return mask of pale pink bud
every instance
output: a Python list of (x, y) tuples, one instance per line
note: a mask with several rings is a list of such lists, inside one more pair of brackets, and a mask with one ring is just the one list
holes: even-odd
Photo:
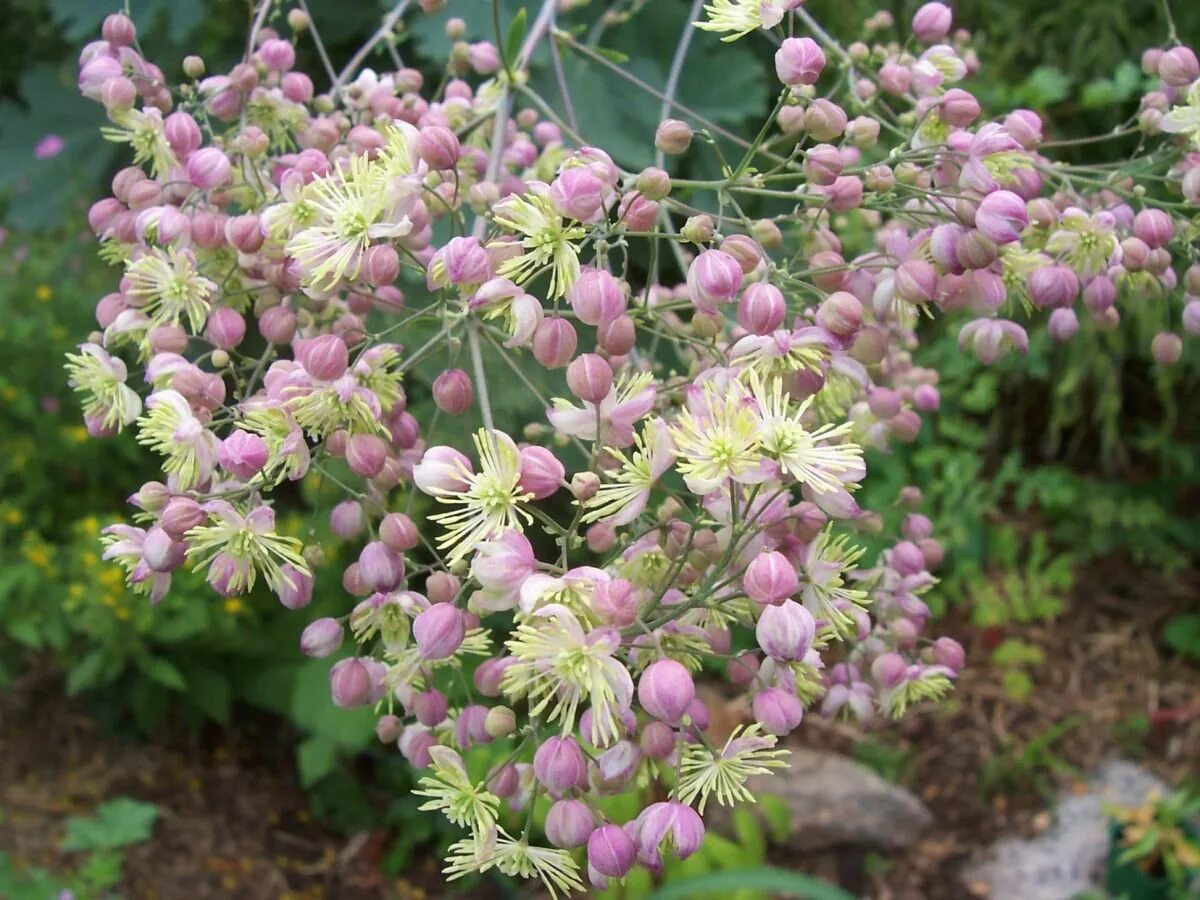
[(620, 825), (608, 824), (594, 830), (589, 837), (587, 843), (587, 856), (589, 868), (605, 878), (623, 878), (632, 868), (636, 860), (637, 848), (633, 838)]
[(621, 315), (601, 323), (597, 328), (597, 342), (600, 348), (612, 356), (622, 356), (628, 354), (636, 344), (636, 329), (632, 320), (628, 315)]
[(426, 582), (426, 593), (431, 603), (440, 604), (448, 604), (454, 601), (461, 588), (461, 581), (455, 576), (443, 571), (431, 573)]
[(102, 37), (110, 44), (115, 47), (127, 47), (132, 45), (136, 39), (136, 29), (132, 20), (127, 16), (121, 13), (107, 15), (102, 25)]
[(601, 621), (613, 627), (622, 628), (630, 626), (636, 621), (638, 604), (634, 586), (626, 580), (617, 578), (597, 585), (592, 604), (592, 608)]
[(202, 524), (205, 520), (205, 514), (197, 502), (187, 497), (174, 497), (169, 500), (163, 508), (159, 521), (160, 527), (171, 537), (175, 540), (182, 540), (187, 531)]
[(804, 707), (795, 695), (778, 688), (769, 688), (756, 694), (753, 700), (753, 712), (755, 720), (769, 733), (780, 736), (787, 735), (798, 727), (803, 717)]
[(284, 72), (291, 69), (295, 64), (295, 51), (290, 42), (276, 38), (263, 41), (258, 52), (265, 66), (270, 70), (278, 72)]
[(462, 612), (450, 603), (434, 603), (415, 618), (413, 625), (413, 636), (418, 650), (422, 658), (433, 660), (445, 659), (453, 656), (461, 645), (465, 634), (465, 624)]
[(445, 170), (454, 168), (461, 153), (460, 143), (454, 132), (447, 128), (439, 126), (430, 126), (420, 130), (416, 147), (418, 156), (434, 170)]
[(396, 280), (399, 274), (401, 264), (399, 255), (396, 249), (389, 245), (376, 245), (367, 249), (363, 256), (361, 276), (366, 283), (377, 286), (389, 285)]
[(264, 311), (258, 321), (260, 333), (269, 342), (275, 344), (286, 344), (291, 342), (294, 337), (296, 328), (296, 320), (295, 313), (287, 307), (277, 306)]
[(338, 707), (349, 708), (365, 704), (368, 700), (372, 690), (371, 676), (366, 666), (358, 658), (348, 658), (336, 662), (330, 672), (330, 683), (332, 700)]
[(455, 449), (441, 444), (427, 449), (413, 471), (413, 481), (422, 492), (433, 495), (464, 490), (469, 486), (467, 478), (473, 472), (469, 458)]
[(693, 132), (690, 126), (680, 120), (666, 119), (659, 124), (655, 136), (655, 146), (661, 152), (667, 155), (679, 155), (684, 153), (688, 150), (693, 136)]
[(403, 557), (393, 551), (380, 541), (373, 541), (366, 544), (358, 558), (358, 574), (369, 589), (376, 592), (385, 593), (395, 589), (400, 583), (404, 576), (405, 569)]
[(689, 268), (687, 279), (688, 291), (694, 305), (703, 312), (716, 312), (716, 304), (731, 301), (741, 286), (744, 275), (740, 265), (732, 256), (720, 250), (707, 250), (698, 255)]
[(388, 714), (381, 717), (376, 724), (375, 733), (378, 740), (383, 743), (390, 744), (400, 739), (404, 729), (402, 720), (397, 716)]
[(936, 411), (940, 405), (940, 394), (938, 390), (935, 386), (928, 384), (922, 384), (913, 389), (913, 406), (918, 410), (925, 412), (929, 412)]
[(1189, 334), (1195, 336), (1200, 336), (1200, 299), (1191, 299), (1185, 305), (1182, 314), (1182, 324), (1185, 331)]
[(582, 801), (574, 799), (562, 799), (553, 804), (547, 813), (544, 828), (547, 839), (553, 846), (563, 849), (574, 849), (584, 845), (595, 827), (594, 817), (589, 807)]
[(1177, 46), (1163, 52), (1158, 61), (1158, 73), (1165, 83), (1176, 88), (1183, 88), (1187, 87), (1200, 78), (1200, 64), (1194, 51), (1184, 46)]
[(781, 291), (773, 285), (763, 282), (757, 282), (748, 286), (743, 293), (738, 306), (738, 322), (747, 330), (755, 334), (764, 335), (772, 333), (782, 324), (787, 310), (785, 301)]
[(479, 75), (489, 75), (498, 71), (502, 63), (499, 53), (495, 45), (489, 42), (478, 42), (470, 45), (468, 49), (468, 59), (473, 70)]
[(860, 116), (851, 120), (847, 125), (846, 136), (849, 142), (857, 148), (869, 148), (875, 146), (878, 141), (881, 126), (878, 120), (865, 116)]
[(137, 98), (137, 89), (130, 79), (122, 76), (108, 79), (103, 85), (100, 92), (100, 99), (106, 109), (112, 112), (128, 111), (133, 108)]
[(263, 438), (258, 435), (238, 429), (234, 431), (222, 441), (217, 454), (218, 463), (227, 471), (243, 481), (248, 481), (262, 469), (269, 457), (269, 451)]
[(814, 140), (821, 142), (833, 141), (842, 135), (848, 122), (848, 118), (844, 110), (836, 104), (823, 98), (818, 98), (809, 105), (804, 114), (804, 128)]
[(1079, 294), (1079, 281), (1074, 271), (1068, 265), (1056, 264), (1037, 269), (1029, 276), (1028, 285), (1030, 299), (1041, 309), (1070, 306)]
[(1156, 334), (1152, 341), (1151, 348), (1152, 355), (1157, 364), (1161, 366), (1171, 366), (1178, 362), (1181, 357), (1183, 349), (1183, 342), (1179, 335), (1166, 331)]
[(829, 144), (818, 144), (805, 154), (804, 171), (811, 183), (824, 186), (832, 185), (841, 174), (844, 166), (843, 156), (839, 149)]
[(313, 621), (303, 630), (300, 640), (300, 649), (304, 655), (315, 658), (321, 658), (330, 656), (338, 650), (342, 644), (344, 633), (342, 627), (335, 618), (325, 617)]
[(537, 446), (528, 446), (520, 449), (520, 486), (523, 491), (533, 494), (534, 499), (545, 499), (557, 491), (565, 479), (565, 468), (549, 449)]
[(1141, 240), (1149, 247), (1153, 249), (1164, 247), (1169, 243), (1173, 235), (1173, 223), (1171, 217), (1164, 211), (1152, 208), (1147, 208), (1138, 212), (1134, 219), (1133, 228), (1135, 236)]
[(902, 400), (898, 392), (892, 389), (884, 387), (873, 387), (868, 391), (867, 401), (868, 407), (875, 416), (882, 419), (890, 419), (897, 415), (902, 407)]
[(743, 587), (747, 595), (756, 602), (765, 605), (779, 603), (791, 597), (799, 588), (799, 581), (795, 568), (783, 554), (774, 551), (759, 554), (748, 566), (743, 577)]
[(413, 714), (420, 723), (428, 727), (434, 727), (442, 723), (446, 718), (449, 706), (447, 698), (440, 690), (430, 689), (420, 693), (413, 697), (411, 704)]
[(584, 222), (593, 221), (599, 216), (603, 206), (605, 185), (589, 167), (574, 166), (566, 169), (553, 181), (550, 187), (549, 195), (558, 211), (567, 216)]
[(933, 299), (936, 294), (938, 278), (936, 269), (929, 263), (920, 259), (910, 259), (900, 265), (896, 271), (894, 280), (896, 295), (905, 301), (916, 304), (924, 304)]
[(861, 302), (852, 294), (844, 291), (835, 291), (826, 298), (818, 308), (816, 319), (817, 323), (835, 336), (845, 339), (851, 339), (862, 327), (863, 309)]
[(582, 400), (598, 403), (606, 397), (613, 387), (613, 374), (611, 366), (604, 358), (596, 354), (582, 354), (572, 361), (567, 369), (567, 384), (572, 393)]
[(345, 373), (349, 364), (349, 353), (346, 343), (337, 334), (324, 334), (311, 339), (297, 341), (295, 346), (296, 360), (311, 378), (321, 381), (334, 381)]
[(638, 684), (638, 701), (648, 714), (671, 725), (679, 724), (695, 697), (695, 686), (690, 672), (680, 663), (671, 659), (660, 659), (653, 663), (643, 672)]
[(813, 85), (818, 80), (826, 63), (825, 55), (819, 45), (809, 37), (785, 39), (775, 54), (775, 70), (778, 78), (784, 85)]
[(535, 331), (532, 344), (533, 354), (536, 360), (547, 368), (560, 368), (567, 365), (574, 355), (578, 344), (576, 331), (569, 321), (559, 316), (551, 316), (543, 319)]
[(389, 455), (388, 443), (378, 435), (361, 433), (352, 435), (348, 438), (345, 450), (345, 458), (352, 472), (364, 478), (373, 478), (381, 472)]
[(917, 10), (912, 19), (912, 33), (915, 38), (924, 43), (935, 43), (946, 37), (950, 30), (952, 23), (952, 10), (944, 4), (937, 2), (930, 2), (924, 4)]
[(205, 332), (208, 338), (220, 349), (229, 350), (240, 344), (244, 337), (246, 328), (245, 321), (241, 314), (232, 308), (222, 307), (212, 312), (207, 320)]
[(572, 737), (555, 737), (549, 738), (538, 747), (533, 759), (533, 769), (536, 778), (552, 795), (560, 796), (573, 788), (585, 785), (587, 777), (587, 761), (577, 741)]
[(199, 127), (195, 120), (188, 112), (176, 112), (166, 117), (163, 124), (165, 137), (172, 150), (182, 159), (187, 157), (201, 146), (203, 138)]
[(451, 415), (459, 415), (469, 410), (474, 398), (473, 386), (469, 375), (461, 369), (449, 369), (442, 372), (435, 380), (432, 387), (433, 399), (440, 410)]
[(964, 649), (957, 641), (949, 637), (940, 637), (934, 642), (931, 652), (931, 657), (934, 664), (944, 666), (957, 673), (964, 667), (966, 662)]
[(755, 271), (763, 262), (763, 252), (761, 247), (754, 238), (744, 234), (735, 234), (723, 239), (720, 245), (720, 251), (734, 258), (738, 263), (744, 275), (748, 275)]
[(285, 97), (295, 103), (308, 103), (314, 96), (314, 86), (310, 76), (300, 72), (289, 72), (281, 78), (280, 89)]
[(1025, 201), (1011, 191), (999, 190), (989, 194), (980, 202), (975, 214), (975, 227), (984, 235), (997, 244), (1005, 244), (1018, 241), (1022, 230), (1030, 223)]
[(361, 505), (355, 500), (345, 500), (335, 505), (330, 514), (330, 528), (336, 536), (344, 540), (351, 540), (360, 534), (366, 526), (366, 517)]
[(768, 606), (764, 609), (756, 626), (756, 638), (762, 651), (774, 659), (786, 661), (803, 659), (810, 649), (815, 636), (816, 624), (810, 612), (792, 600), (786, 600), (779, 604)]
[(314, 581), (312, 575), (298, 569), (290, 563), (286, 563), (280, 567), (281, 583), (278, 592), (278, 599), (284, 607), (294, 610), (307, 606), (312, 600)]
[(903, 657), (893, 651), (882, 654), (874, 660), (871, 666), (872, 677), (885, 689), (893, 688), (902, 683), (908, 673), (908, 666)]
[(826, 201), (829, 208), (835, 212), (847, 212), (859, 208), (862, 204), (864, 188), (862, 179), (856, 176), (843, 175), (836, 179), (832, 185), (828, 186), (825, 190)]
[(388, 513), (380, 523), (378, 531), (379, 537), (382, 542), (395, 552), (401, 553), (414, 548), (418, 545), (419, 539), (416, 527), (411, 518), (402, 513)]
[(1041, 144), (1043, 136), (1041, 118), (1034, 111), (1026, 109), (1017, 109), (1007, 115), (1004, 121), (1004, 128), (1025, 150), (1033, 150)]
[(597, 326), (624, 313), (626, 306), (626, 297), (619, 281), (607, 270), (585, 266), (568, 293), (567, 298), (573, 310), (581, 322), (588, 325)]
[(254, 253), (261, 248), (265, 238), (259, 217), (253, 214), (246, 214), (227, 218), (225, 225), (225, 234), (226, 240), (241, 252), (249, 254)]
[(649, 200), (654, 201), (662, 200), (670, 194), (671, 184), (669, 173), (660, 168), (651, 166), (644, 169), (639, 173), (635, 182), (635, 189)]
[(658, 203), (651, 200), (638, 192), (629, 192), (622, 196), (617, 209), (618, 222), (626, 228), (633, 231), (649, 231), (654, 228), (660, 208)]
[(973, 95), (966, 91), (958, 88), (951, 88), (944, 95), (938, 108), (939, 117), (946, 123), (953, 127), (964, 128), (970, 125), (980, 114), (980, 104)]
[(1079, 324), (1076, 314), (1072, 308), (1057, 308), (1050, 315), (1047, 325), (1047, 331), (1052, 340), (1059, 342), (1064, 342), (1069, 340), (1078, 332)]

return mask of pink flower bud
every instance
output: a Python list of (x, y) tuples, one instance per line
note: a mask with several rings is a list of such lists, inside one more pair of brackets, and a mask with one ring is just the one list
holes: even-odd
[(174, 540), (163, 528), (157, 526), (149, 529), (144, 537), (142, 545), (142, 559), (151, 571), (163, 573), (172, 571), (183, 564), (187, 547), (183, 543)]
[(486, 42), (471, 43), (468, 49), (468, 59), (473, 70), (479, 75), (489, 75), (498, 71), (502, 63), (499, 52), (493, 43)]
[(361, 533), (366, 526), (366, 519), (362, 507), (357, 501), (345, 500), (334, 506), (330, 513), (330, 528), (336, 536), (344, 540), (351, 540)]
[(684, 153), (689, 149), (693, 134), (692, 128), (683, 121), (672, 119), (666, 119), (659, 124), (655, 136), (655, 146), (661, 152), (667, 155), (679, 155)]
[(787, 735), (798, 727), (803, 717), (804, 707), (795, 695), (778, 688), (769, 688), (756, 694), (753, 700), (753, 713), (756, 721), (760, 723), (768, 733), (781, 736)]
[(491, 266), (487, 251), (476, 238), (469, 236), (454, 237), (443, 247), (435, 253), (429, 264), (427, 278), (430, 287), (444, 287), (448, 285), (478, 285), (487, 281), (491, 276)]
[(881, 419), (891, 419), (899, 413), (902, 407), (902, 400), (898, 392), (892, 389), (881, 387), (870, 388), (867, 397), (868, 408), (875, 416)]
[[(516, 713), (508, 707), (498, 706), (488, 710), (484, 723), (484, 727), (489, 736), (495, 739), (501, 739), (510, 736), (516, 731), (517, 725)], [(515, 770), (511, 766), (507, 768), (515, 774)]]
[(1170, 241), (1173, 235), (1173, 223), (1171, 217), (1164, 211), (1152, 208), (1147, 208), (1138, 212), (1134, 219), (1133, 226), (1134, 234), (1148, 246), (1153, 249), (1166, 246)]
[(1026, 150), (1036, 149), (1041, 143), (1043, 138), (1042, 123), (1041, 118), (1034, 111), (1026, 109), (1017, 109), (1007, 115), (1004, 121), (1004, 129)]
[(133, 108), (137, 99), (137, 90), (134, 84), (128, 77), (113, 77), (104, 82), (100, 92), (100, 100), (108, 111), (113, 112), (127, 111)]
[(240, 344), (245, 336), (246, 326), (245, 320), (240, 313), (230, 307), (223, 307), (215, 310), (211, 313), (206, 323), (206, 336), (219, 348), (225, 350), (231, 350)]
[(1069, 308), (1058, 308), (1053, 311), (1048, 319), (1047, 330), (1051, 339), (1057, 342), (1065, 342), (1071, 339), (1078, 332), (1079, 324), (1075, 311)]
[(381, 743), (390, 744), (399, 740), (404, 730), (403, 721), (397, 716), (388, 714), (381, 717), (376, 724), (375, 733), (377, 738)]
[(174, 540), (182, 540), (187, 531), (202, 524), (205, 520), (205, 514), (197, 502), (187, 497), (175, 497), (167, 502), (160, 515), (159, 524)]
[(618, 578), (597, 585), (592, 604), (594, 612), (602, 622), (616, 628), (624, 628), (633, 624), (637, 617), (638, 602), (635, 588), (628, 580)]
[(349, 708), (365, 704), (368, 700), (372, 689), (370, 673), (362, 661), (356, 658), (350, 658), (337, 661), (330, 672), (330, 683), (332, 700), (339, 708)]
[(176, 155), (182, 159), (186, 158), (201, 146), (203, 138), (198, 125), (193, 117), (187, 112), (176, 112), (166, 117), (163, 124), (164, 128), (164, 135), (169, 145)]
[(290, 42), (276, 38), (263, 41), (258, 51), (263, 63), (269, 71), (284, 72), (290, 70), (295, 64), (295, 51)]
[(844, 160), (841, 151), (837, 148), (830, 144), (818, 144), (806, 153), (804, 163), (804, 171), (811, 183), (823, 186), (831, 186), (842, 173), (844, 166)]
[(102, 38), (116, 48), (131, 46), (136, 39), (136, 29), (132, 20), (127, 16), (121, 13), (107, 15), (102, 26)]
[(938, 110), (939, 117), (947, 124), (953, 127), (966, 128), (980, 115), (980, 104), (972, 94), (959, 88), (950, 88), (942, 98)]
[(450, 415), (459, 415), (469, 410), (472, 404), (474, 396), (472, 383), (468, 374), (460, 369), (449, 369), (442, 372), (435, 380), (432, 387), (433, 398), (438, 408)]
[(428, 727), (434, 727), (446, 720), (449, 704), (447, 698), (440, 690), (430, 689), (422, 692), (413, 697), (411, 704), (413, 714), (420, 723)]
[(577, 741), (572, 737), (556, 737), (548, 739), (538, 747), (533, 759), (533, 768), (536, 779), (553, 795), (560, 796), (573, 788), (585, 786), (587, 777), (587, 761)]
[(618, 205), (617, 214), (618, 223), (628, 229), (634, 231), (649, 231), (654, 228), (660, 208), (658, 203), (650, 200), (639, 192), (630, 192), (623, 195)]
[(1019, 240), (1021, 231), (1030, 223), (1025, 201), (1011, 191), (999, 190), (986, 195), (979, 205), (975, 215), (975, 227), (984, 235), (997, 244), (1011, 243)]
[(816, 319), (817, 323), (835, 336), (848, 340), (856, 335), (862, 326), (863, 310), (861, 302), (852, 294), (842, 291), (835, 291), (826, 298), (818, 308)]
[(934, 642), (931, 653), (931, 657), (934, 664), (944, 666), (956, 673), (962, 670), (966, 662), (964, 649), (957, 641), (949, 637), (940, 637)]
[(382, 471), (389, 455), (389, 446), (380, 436), (373, 434), (354, 434), (347, 441), (345, 457), (350, 468), (355, 474), (365, 478), (374, 478)]
[(734, 234), (723, 239), (720, 245), (720, 251), (732, 257), (737, 261), (744, 275), (749, 275), (759, 268), (763, 261), (763, 252), (761, 247), (753, 237), (743, 234)]
[(269, 450), (263, 438), (256, 434), (237, 429), (222, 441), (217, 454), (217, 459), (221, 467), (240, 480), (248, 481), (261, 471), (269, 458)]
[(553, 846), (563, 849), (573, 849), (584, 845), (595, 827), (594, 816), (586, 803), (575, 799), (562, 799), (554, 803), (547, 812), (544, 829), (548, 840)]
[(334, 381), (345, 373), (349, 364), (349, 353), (346, 343), (337, 334), (324, 334), (311, 339), (297, 341), (295, 346), (296, 360), (311, 378), (321, 381)]
[(287, 72), (280, 81), (280, 89), (285, 97), (295, 103), (308, 103), (314, 96), (314, 86), (310, 77), (300, 72)]
[(940, 394), (938, 390), (935, 386), (927, 384), (922, 384), (913, 389), (913, 406), (918, 410), (922, 412), (932, 412), (937, 410), (940, 405)]
[(811, 103), (804, 112), (803, 124), (805, 129), (813, 139), (819, 142), (831, 142), (842, 135), (848, 122), (848, 118), (844, 110), (836, 104), (823, 98), (818, 98)]
[(632, 320), (628, 315), (621, 315), (601, 323), (597, 328), (597, 342), (599, 347), (612, 356), (622, 356), (629, 353), (636, 344), (636, 329)]
[(654, 201), (662, 200), (670, 194), (671, 184), (669, 173), (660, 168), (651, 166), (642, 170), (638, 175), (634, 185), (637, 191), (649, 200)]
[(781, 604), (768, 606), (763, 611), (756, 626), (756, 637), (761, 650), (773, 659), (788, 661), (803, 659), (810, 649), (816, 632), (816, 624), (811, 614), (801, 605), (791, 600), (785, 600)]
[(782, 83), (789, 86), (816, 84), (826, 64), (826, 58), (820, 46), (810, 38), (786, 38), (774, 55), (776, 75)]
[(1184, 46), (1177, 46), (1163, 52), (1158, 61), (1158, 73), (1165, 83), (1176, 88), (1183, 88), (1187, 87), (1200, 78), (1200, 64), (1194, 51)]
[(1195, 336), (1200, 336), (1200, 300), (1196, 299), (1191, 299), (1185, 305), (1182, 314), (1182, 324), (1185, 331), (1189, 334)]
[(944, 557), (944, 551), (939, 541), (929, 538), (918, 540), (918, 545), (925, 559), (926, 570), (931, 571), (936, 570), (940, 565)]
[(544, 499), (554, 494), (561, 486), (565, 478), (565, 468), (549, 449), (537, 446), (527, 446), (520, 449), (520, 490), (533, 494), (534, 499)]
[(369, 589), (376, 592), (386, 593), (397, 588), (404, 577), (405, 568), (403, 556), (394, 552), (380, 541), (371, 541), (363, 549), (358, 557), (359, 575)]
[(461, 610), (449, 603), (435, 603), (415, 617), (413, 625), (413, 636), (418, 650), (422, 658), (433, 660), (445, 659), (453, 656), (461, 645), (465, 635), (465, 623)]
[(400, 267), (400, 258), (397, 250), (389, 245), (382, 244), (369, 247), (363, 256), (361, 276), (366, 283), (377, 286), (391, 285), (399, 275)]
[(944, 4), (937, 2), (930, 2), (924, 4), (917, 10), (912, 19), (912, 34), (919, 41), (930, 44), (935, 43), (946, 37), (950, 30), (952, 23), (952, 10)]
[(293, 311), (282, 305), (265, 310), (259, 317), (258, 323), (260, 332), (267, 341), (274, 344), (287, 344), (293, 340), (296, 328), (296, 317)]
[(439, 445), (427, 449), (413, 471), (413, 481), (422, 492), (431, 495), (466, 490), (469, 485), (468, 478), (473, 471), (470, 461), (464, 454), (451, 447)]
[(895, 272), (895, 287), (896, 295), (905, 301), (916, 304), (923, 304), (932, 300), (936, 294), (938, 283), (937, 271), (931, 264), (921, 259), (910, 259), (901, 264)]
[(420, 130), (416, 147), (418, 156), (432, 169), (437, 170), (453, 169), (459, 158), (461, 150), (460, 142), (454, 132), (447, 128), (439, 126), (430, 126)]
[(891, 550), (888, 557), (891, 567), (904, 576), (915, 575), (925, 570), (924, 558), (916, 544), (909, 541), (900, 541)]
[(414, 548), (418, 545), (419, 541), (417, 529), (411, 518), (402, 513), (388, 513), (380, 523), (378, 533), (381, 541), (395, 552), (401, 553)]
[(426, 581), (426, 593), (431, 603), (440, 604), (449, 604), (454, 601), (461, 588), (461, 582), (457, 577), (446, 572), (439, 571), (431, 574)]
[(290, 563), (286, 563), (280, 567), (282, 579), (278, 592), (278, 599), (283, 606), (292, 610), (301, 609), (308, 605), (312, 599), (314, 582), (312, 575), (298, 569)]
[(779, 603), (791, 597), (798, 590), (799, 582), (795, 568), (783, 554), (774, 551), (759, 554), (749, 565), (743, 577), (743, 587), (747, 595), (756, 602), (765, 605)]
[(536, 360), (545, 367), (551, 369), (566, 366), (575, 354), (578, 343), (576, 331), (569, 321), (559, 316), (552, 316), (543, 319), (535, 331), (532, 344), (533, 354)]
[(551, 183), (549, 194), (550, 198), (559, 212), (568, 217), (585, 222), (595, 221), (601, 213), (604, 202), (604, 183), (587, 167), (574, 166), (566, 169)]
[(847, 212), (858, 208), (862, 205), (864, 188), (863, 180), (856, 176), (843, 175), (837, 178), (832, 185), (828, 186), (825, 190), (826, 201), (829, 208), (835, 212)]
[(1160, 332), (1153, 338), (1151, 346), (1152, 356), (1157, 364), (1164, 367), (1173, 365), (1178, 362), (1182, 354), (1183, 346), (1182, 340), (1178, 335), (1171, 332)]
[(638, 684), (638, 701), (646, 712), (658, 719), (672, 725), (679, 724), (695, 697), (695, 686), (690, 672), (680, 663), (671, 659), (660, 659), (653, 663), (643, 672)]
[(763, 282), (757, 282), (748, 286), (743, 293), (738, 306), (738, 322), (747, 330), (755, 334), (762, 335), (770, 334), (780, 327), (786, 314), (786, 304), (781, 291), (773, 285)]
[(325, 617), (313, 621), (303, 630), (300, 640), (300, 649), (304, 655), (315, 658), (322, 658), (330, 656), (340, 648), (344, 637), (343, 628), (335, 618)]
[(860, 116), (850, 120), (847, 126), (846, 137), (853, 146), (860, 148), (867, 148), (874, 147), (878, 141), (881, 126), (878, 120), (865, 116)]
[(871, 668), (872, 677), (885, 689), (894, 688), (904, 681), (908, 671), (908, 666), (903, 657), (893, 651), (882, 654), (873, 661)]
[(623, 314), (626, 308), (626, 297), (619, 281), (607, 270), (585, 266), (568, 293), (567, 298), (573, 310), (581, 322), (588, 325), (598, 326)]
[(191, 183), (202, 190), (208, 190), (225, 186), (232, 180), (232, 166), (227, 156), (219, 148), (207, 147), (196, 151), (188, 157), (186, 168), (188, 178)]
[(637, 848), (633, 839), (620, 825), (608, 824), (594, 830), (589, 837), (587, 843), (587, 856), (589, 868), (605, 878), (623, 878), (632, 868), (636, 860)]
[(613, 374), (611, 366), (604, 358), (596, 354), (582, 354), (572, 361), (567, 369), (567, 384), (572, 393), (582, 400), (598, 403), (606, 397), (613, 388)]
[(1028, 286), (1030, 299), (1041, 309), (1070, 306), (1079, 294), (1079, 281), (1074, 271), (1068, 265), (1056, 264), (1034, 270), (1029, 277)]
[(705, 250), (692, 262), (687, 275), (687, 285), (690, 296), (695, 307), (704, 312), (716, 312), (716, 304), (731, 301), (741, 286), (743, 275), (741, 267), (735, 258), (720, 250)]
[(910, 443), (915, 440), (919, 433), (921, 426), (921, 418), (914, 410), (904, 409), (888, 422), (889, 431), (894, 438), (904, 443)]
[(257, 252), (262, 246), (265, 240), (259, 217), (252, 214), (247, 214), (228, 218), (225, 224), (225, 236), (227, 241), (241, 252), (249, 254)]

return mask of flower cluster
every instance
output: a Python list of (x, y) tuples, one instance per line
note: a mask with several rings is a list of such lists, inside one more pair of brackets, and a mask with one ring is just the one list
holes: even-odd
[[(609, 882), (699, 848), (707, 808), (752, 800), (747, 782), (787, 764), (784, 739), (809, 714), (867, 719), (945, 697), (966, 660), (958, 643), (922, 637), (942, 552), (915, 488), (905, 488), (902, 533), (883, 539), (883, 515), (859, 505), (868, 452), (913, 440), (939, 404), (937, 372), (913, 364), (922, 316), (969, 309), (960, 342), (986, 362), (1028, 344), (1022, 320), (1048, 310), (1051, 336), (1117, 326), (1123, 304), (1158, 302), (1166, 322), (1183, 285), (1182, 328), (1200, 332), (1200, 271), (1188, 209), (1200, 201), (1200, 66), (1185, 46), (1148, 52), (1143, 65), (1159, 82), (1123, 131), (1143, 134), (1139, 168), (1146, 180), (1053, 162), (1039, 116), (1026, 109), (989, 119), (961, 82), (979, 63), (942, 3), (923, 5), (904, 34), (883, 11), (864, 24), (864, 39), (843, 48), (796, 2), (713, 0), (697, 29), (774, 45), (779, 101), (739, 160), (725, 160), (710, 123), (682, 108), (653, 135), (660, 165), (630, 172), (530, 89), (525, 70), (541, 47), (599, 56), (555, 25), (558, 3), (548, 0), (507, 57), (492, 44), (456, 42), (442, 82), (429, 92), (418, 69), (330, 71), (327, 91), (295, 68), (297, 44), (316, 33), (306, 14), (263, 0), (242, 62), (218, 76), (188, 56), (179, 87), (139, 53), (133, 22), (114, 14), (80, 57), (79, 89), (108, 111), (107, 138), (128, 145), (133, 160), (88, 214), (106, 259), (124, 270), (117, 289), (96, 304), (97, 331), (66, 364), (94, 437), (128, 430), (162, 461), (163, 479), (136, 490), (133, 521), (106, 529), (104, 556), (121, 564), (132, 587), (158, 601), (181, 566), (201, 567), (218, 594), (241, 597), (261, 582), (293, 610), (311, 602), (324, 549), (277, 532), (272, 502), (285, 483), (314, 479), (344, 491), (328, 525), (358, 556), (319, 588), (348, 596), (344, 616), (313, 620), (300, 641), (304, 654), (329, 658), (332, 702), (377, 710), (379, 736), (423, 772), (417, 793), (464, 832), (446, 860), (449, 877), (488, 870), (541, 879), (553, 895)], [(717, 735), (695, 683), (702, 670), (748, 696), (754, 720)], [(607, 821), (594, 800), (601, 794), (654, 783), (660, 798), (627, 823)], [(532, 397), (531, 420), (497, 422), (491, 400), (502, 380)], [(720, 164), (712, 181), (675, 178), (662, 166), (679, 154)], [(467, 749), (492, 742), (504, 749), (491, 771), (473, 772)], [(1152, 349), (1164, 365), (1181, 355), (1182, 338), (1165, 328)], [(545, 845), (528, 825), (542, 801)]]

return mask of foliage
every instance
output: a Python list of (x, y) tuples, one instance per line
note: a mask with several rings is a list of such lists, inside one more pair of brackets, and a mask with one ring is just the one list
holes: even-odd
[(1047, 799), (1052, 795), (1059, 779), (1077, 774), (1076, 768), (1056, 752), (1055, 746), (1081, 722), (1079, 716), (1071, 716), (1048, 727), (1039, 734), (1027, 740), (1012, 736), (1005, 738), (1002, 745), (981, 771), (979, 782), (983, 796), (1007, 795), (1033, 790)]
[(1109, 808), (1109, 814), (1118, 828), (1116, 845), (1110, 861), (1110, 886), (1118, 869), (1132, 865), (1145, 874), (1165, 880), (1172, 890), (1182, 896), (1195, 887), (1200, 876), (1200, 838), (1197, 834), (1197, 823), (1200, 819), (1200, 794), (1185, 787), (1163, 796), (1151, 796), (1144, 805), (1134, 808)]

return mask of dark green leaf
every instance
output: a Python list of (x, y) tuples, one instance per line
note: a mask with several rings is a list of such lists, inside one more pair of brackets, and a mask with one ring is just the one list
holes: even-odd
[(93, 817), (73, 817), (67, 820), (66, 833), (61, 845), (63, 851), (89, 851), (113, 849), (139, 843), (149, 839), (159, 812), (154, 804), (141, 802), (129, 797), (120, 797), (97, 806)]
[(504, 59), (506, 68), (515, 69), (517, 65), (518, 59), (527, 28), (527, 12), (523, 6), (510, 23), (504, 43)]
[(744, 889), (756, 889), (770, 892), (778, 896), (801, 898), (805, 900), (853, 900), (853, 896), (837, 887), (814, 877), (782, 869), (769, 867), (759, 867), (750, 869), (721, 871), (671, 883), (662, 887), (651, 896), (651, 900), (685, 900), (689, 898), (722, 894)]

